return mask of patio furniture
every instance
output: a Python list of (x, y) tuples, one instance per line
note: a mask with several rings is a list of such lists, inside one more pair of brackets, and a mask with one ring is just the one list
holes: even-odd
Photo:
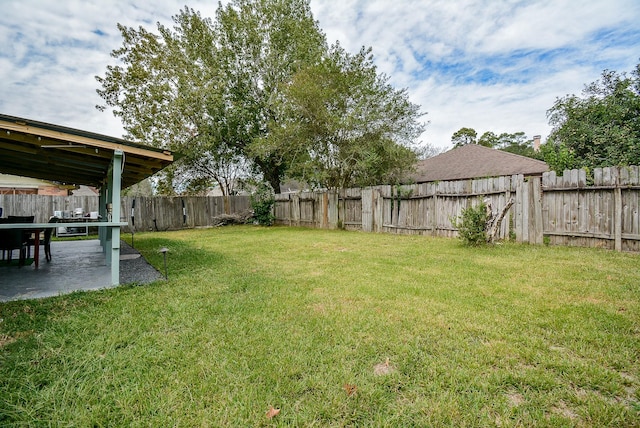
[(19, 266), (24, 265), (26, 258), (26, 252), (27, 242), (24, 238), (24, 231), (21, 229), (4, 229), (0, 231), (0, 248), (3, 252), (3, 258), (5, 251), (8, 253), (7, 264), (11, 264), (12, 258), (13, 250), (18, 249), (19, 251)]
[[(17, 216), (9, 215), (7, 218), (9, 223), (34, 223), (35, 216)], [(23, 230), (24, 237), (23, 238), (26, 242), (30, 239), (32, 231)], [(27, 257), (31, 256), (30, 255), (28, 249), (30, 248), (27, 248)]]
[(7, 218), (9, 223), (33, 223), (35, 218), (35, 216), (17, 216), (9, 215)]
[[(51, 254), (50, 245), (52, 235), (53, 231), (53, 228), (46, 228), (44, 231), (44, 238), (40, 240), (36, 240), (35, 237), (30, 237), (28, 241), (27, 252), (27, 258), (30, 257), (30, 246), (40, 245), (44, 246), (46, 261), (50, 262), (52, 258)], [(59, 222), (59, 218), (54, 216), (49, 219), (48, 223), (55, 223)], [(37, 251), (34, 247), (34, 253)], [(38, 230), (36, 233), (40, 233)]]
[[(8, 219), (0, 217), (0, 224), (5, 223), (5, 224), (8, 223)], [(0, 249), (0, 250), (2, 253), (2, 260), (6, 260), (5, 259), (6, 250), (2, 249)]]

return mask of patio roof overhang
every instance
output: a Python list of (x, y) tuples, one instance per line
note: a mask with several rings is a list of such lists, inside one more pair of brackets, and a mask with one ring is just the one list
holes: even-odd
[(111, 268), (111, 280), (113, 285), (118, 285), (119, 278), (120, 227), (128, 223), (121, 221), (121, 189), (131, 186), (161, 170), (173, 161), (173, 155), (170, 151), (158, 149), (99, 134), (22, 118), (0, 114), (0, 173), (10, 174), (55, 181), (66, 184), (95, 186), (100, 189), (99, 214), (106, 222), (99, 226), (100, 241), (106, 256), (106, 262)]
[(121, 186), (125, 188), (137, 183), (161, 170), (173, 162), (174, 156), (170, 151), (154, 148), (99, 134), (22, 118), (0, 114), (0, 173), (17, 175), (60, 182), (64, 184), (87, 185), (99, 188), (106, 184), (115, 151), (123, 152), (123, 167), (121, 175)]

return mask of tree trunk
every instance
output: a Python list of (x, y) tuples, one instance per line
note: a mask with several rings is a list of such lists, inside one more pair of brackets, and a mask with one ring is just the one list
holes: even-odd
[(495, 240), (500, 228), (503, 219), (510, 208), (514, 204), (514, 199), (510, 198), (509, 200), (499, 213), (494, 213), (492, 209), (490, 200), (485, 200), (486, 207), (488, 216), (487, 221), (485, 227), (485, 231), (487, 236), (486, 239), (488, 243), (493, 243)]
[(229, 197), (230, 196), (226, 195), (224, 197), (223, 195), (224, 213), (228, 215), (230, 214), (230, 202)]
[(280, 189), (281, 179), (283, 175), (284, 167), (269, 158), (267, 159), (256, 159), (254, 160), (256, 164), (259, 168), (263, 175), (265, 181), (270, 184), (276, 194), (280, 194)]

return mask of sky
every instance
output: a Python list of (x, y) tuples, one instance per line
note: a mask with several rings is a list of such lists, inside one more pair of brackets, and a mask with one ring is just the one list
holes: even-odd
[[(546, 114), (557, 98), (570, 94), (579, 95), (586, 84), (597, 80), (605, 69), (630, 73), (640, 61), (640, 0), (311, 0), (311, 10), (330, 44), (336, 41), (355, 54), (362, 46), (371, 47), (378, 71), (389, 76), (391, 84), (397, 88), (406, 88), (412, 102), (420, 105), (428, 124), (419, 141), (441, 150), (452, 148), (451, 135), (464, 126), (475, 129), (479, 136), (486, 131), (501, 133), (523, 132), (530, 138), (540, 134), (544, 142), (551, 130)], [(212, 0), (0, 0), (0, 113), (120, 137), (124, 134), (121, 124), (110, 111), (100, 112), (94, 107), (103, 102), (96, 92), (99, 86), (94, 76), (105, 74), (107, 66), (117, 64), (109, 54), (123, 43), (116, 23), (155, 31), (157, 21), (170, 27), (172, 18), (186, 5), (212, 18), (219, 2)]]

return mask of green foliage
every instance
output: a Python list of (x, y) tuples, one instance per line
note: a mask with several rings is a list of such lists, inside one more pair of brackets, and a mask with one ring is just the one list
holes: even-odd
[(522, 143), (513, 142), (503, 147), (500, 147), (499, 150), (527, 157), (534, 159), (543, 160), (543, 155), (538, 151), (537, 153), (534, 149), (531, 141), (521, 142)]
[(250, 197), (252, 209), (254, 213), (254, 217), (258, 224), (265, 226), (271, 226), (275, 219), (273, 212), (273, 208), (275, 201), (273, 191), (267, 183), (260, 183)]
[(477, 144), (486, 147), (493, 148), (519, 155), (542, 160), (542, 156), (533, 149), (533, 140), (528, 140), (524, 132), (506, 133), (497, 134), (491, 131), (487, 131), (477, 138), (477, 132), (473, 129), (464, 127), (454, 133), (452, 137), (452, 142), (456, 148), (469, 144)]
[(499, 138), (495, 133), (491, 131), (486, 131), (488, 132), (483, 133), (479, 139), (478, 138), (477, 144), (487, 147), (494, 147), (498, 145), (499, 143)]
[(225, 99), (227, 106), (225, 118), (230, 118), (238, 135), (233, 144), (240, 147), (245, 157), (251, 160), (255, 168), (277, 193), (280, 188), (280, 183), (287, 171), (291, 158), (273, 150), (268, 146), (260, 147), (261, 143), (277, 128), (291, 120), (280, 108), (284, 88), (289, 84), (294, 74), (304, 67), (318, 63), (326, 51), (325, 37), (314, 18), (308, 0), (282, 0), (276, 1), (254, 0), (235, 0), (224, 7), (219, 7), (216, 17), (221, 69), (225, 78)]
[(551, 170), (555, 171), (558, 175), (562, 175), (564, 170), (577, 168), (579, 164), (572, 150), (571, 150), (563, 143), (555, 143), (552, 141), (548, 141), (540, 147), (540, 152), (544, 160), (549, 166)]
[(388, 77), (378, 74), (371, 55), (371, 49), (361, 49), (359, 53), (352, 55), (345, 51), (338, 43), (331, 47), (322, 61), (299, 70), (284, 90), (280, 103), (280, 110), (286, 119), (279, 121), (273, 120), (270, 126), (273, 132), (256, 146), (256, 150), (266, 150), (272, 153), (278, 153), (281, 159), (288, 159), (290, 176), (319, 187), (336, 189), (354, 186), (364, 186), (396, 182), (415, 164), (417, 157), (412, 145), (424, 129), (424, 124), (418, 121), (422, 115), (418, 106), (410, 102), (406, 90), (395, 90), (388, 82)]
[(154, 191), (152, 182), (150, 178), (147, 178), (142, 181), (127, 188), (122, 190), (122, 196), (154, 196)]
[(456, 131), (452, 136), (451, 141), (454, 145), (454, 148), (460, 147), (469, 144), (477, 144), (477, 132), (472, 128), (468, 128), (464, 127)]
[(539, 160), (543, 160), (543, 157), (541, 153), (534, 150), (533, 139), (528, 139), (524, 132), (516, 132), (514, 133), (503, 133), (499, 135), (493, 147), (503, 151)]
[(224, 194), (232, 194), (234, 183), (251, 174), (263, 178), (278, 193), (284, 174), (318, 186), (332, 188), (397, 182), (417, 160), (412, 145), (424, 129), (417, 106), (409, 102), (406, 91), (391, 88), (388, 77), (377, 73), (368, 49), (351, 56), (338, 45), (328, 48), (324, 35), (313, 18), (308, 0), (234, 0), (224, 6), (220, 2), (214, 20), (201, 17), (199, 13), (186, 7), (175, 17), (173, 28), (157, 24), (157, 35), (143, 28), (136, 29), (118, 25), (123, 37), (123, 45), (111, 53), (120, 65), (108, 66), (105, 75), (96, 78), (102, 87), (97, 91), (106, 103), (99, 109), (113, 108), (113, 113), (122, 120), (128, 138), (161, 147), (167, 146), (182, 155), (180, 162), (166, 170), (161, 190), (165, 193), (203, 188), (204, 183), (216, 181)]
[(574, 167), (587, 167), (591, 168), (624, 165), (640, 165), (640, 90), (640, 65), (639, 63), (629, 77), (625, 72), (620, 74), (614, 71), (605, 70), (598, 81), (585, 86), (581, 97), (574, 95), (558, 98), (553, 106), (547, 113), (550, 124), (554, 127), (549, 139), (558, 147), (566, 147), (573, 157)]
[(465, 245), (474, 246), (484, 245), (487, 241), (486, 224), (488, 220), (486, 206), (484, 202), (480, 202), (474, 206), (471, 206), (463, 209), (459, 218), (453, 219), (452, 223), (458, 230), (459, 237)]
[(157, 35), (141, 27), (137, 29), (118, 24), (123, 38), (123, 46), (111, 53), (120, 65), (108, 66), (105, 75), (96, 77), (101, 87), (97, 92), (106, 103), (98, 109), (113, 108), (113, 113), (121, 119), (129, 139), (161, 147), (168, 147), (180, 153), (182, 158), (173, 169), (173, 179), (167, 179), (161, 189), (170, 194), (170, 187), (188, 188), (190, 181), (205, 178), (217, 181), (224, 194), (229, 194), (234, 181), (252, 172), (264, 177), (277, 191), (287, 166), (280, 158), (267, 151), (256, 157), (248, 148), (251, 143), (269, 133), (268, 123), (278, 115), (273, 106), (281, 88), (302, 65), (317, 62), (326, 45), (324, 37), (312, 15), (308, 0), (259, 1), (251, 0), (234, 0), (224, 6), (220, 3), (213, 21), (186, 7), (173, 17), (174, 27), (157, 24)]

